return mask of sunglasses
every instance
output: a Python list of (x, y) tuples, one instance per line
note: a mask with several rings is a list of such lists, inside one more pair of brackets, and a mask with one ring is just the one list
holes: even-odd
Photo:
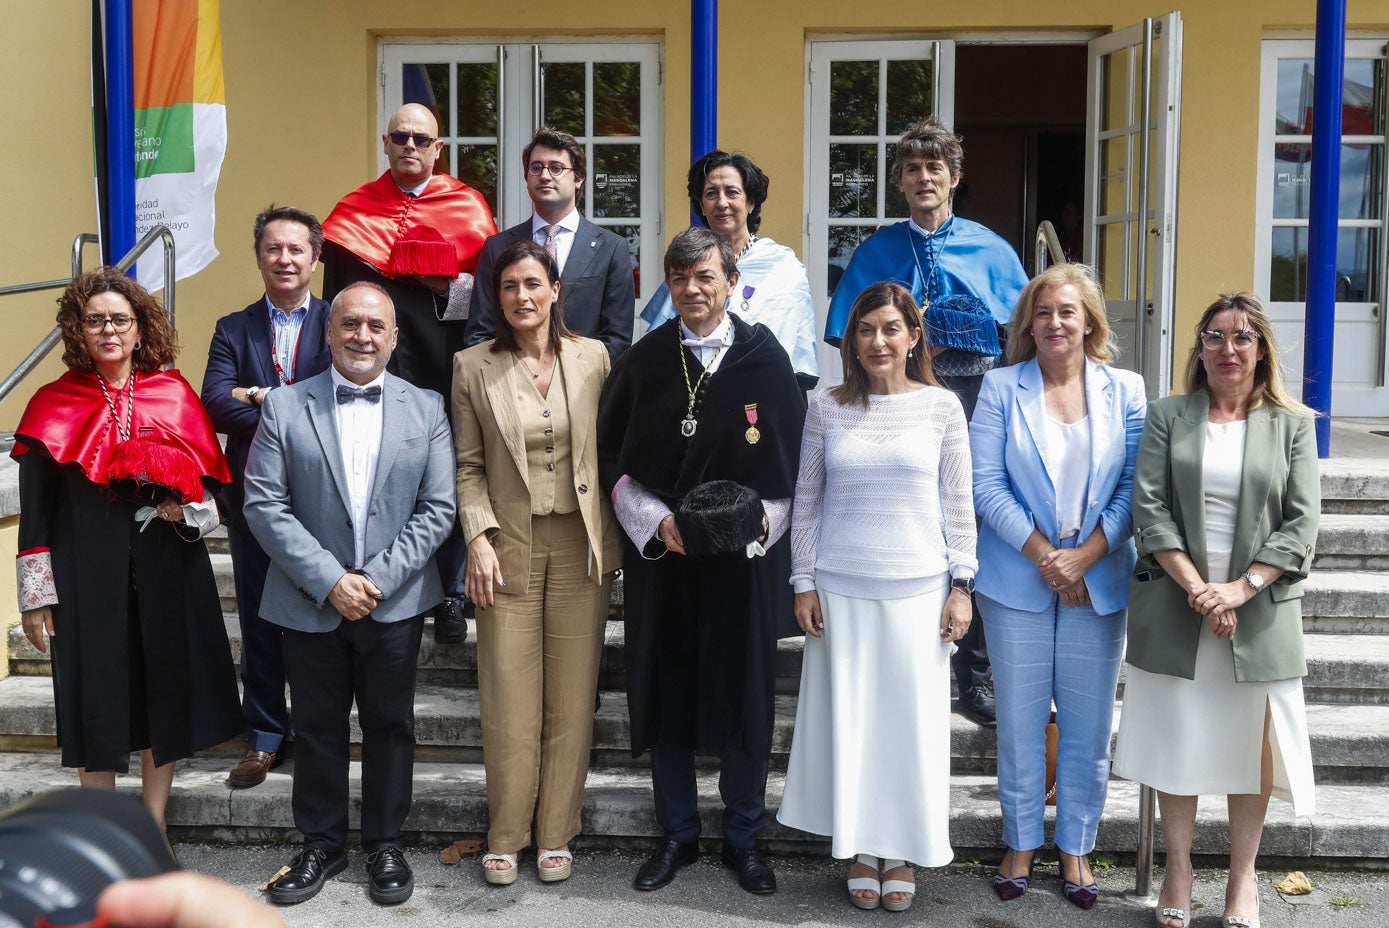
[(389, 139), (395, 144), (399, 146), (404, 146), (408, 143), (413, 142), (414, 146), (418, 148), (424, 148), (436, 142), (439, 139), (424, 134), (403, 132), (388, 132)]

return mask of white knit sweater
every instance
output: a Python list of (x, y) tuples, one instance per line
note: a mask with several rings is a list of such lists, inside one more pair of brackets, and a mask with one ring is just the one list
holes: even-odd
[(959, 401), (949, 390), (929, 386), (908, 393), (870, 396), (868, 407), (840, 405), (825, 391), (811, 399), (805, 425), (791, 529), (793, 587), (797, 593), (817, 588), (856, 598), (882, 600), (915, 596), (945, 584), (947, 577), (972, 577), (976, 570), (976, 529), (972, 498), (972, 470), (966, 421)]

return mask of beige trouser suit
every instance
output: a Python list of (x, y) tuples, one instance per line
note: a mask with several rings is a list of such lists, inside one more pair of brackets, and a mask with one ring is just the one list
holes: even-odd
[(488, 342), (456, 355), (453, 395), (460, 520), (469, 541), (485, 531), (496, 550), (505, 587), (497, 589), (494, 606), (478, 611), (477, 629), (480, 701), (490, 822), (488, 845), (492, 853), (513, 853), (535, 842), (540, 848), (560, 848), (578, 833), (591, 741), (594, 699), (612, 581), (620, 556), (612, 512), (598, 485), (594, 431), (598, 396), (608, 368), (608, 353), (598, 341), (565, 339), (547, 395), (542, 398), (530, 376), (509, 351), (492, 352)]

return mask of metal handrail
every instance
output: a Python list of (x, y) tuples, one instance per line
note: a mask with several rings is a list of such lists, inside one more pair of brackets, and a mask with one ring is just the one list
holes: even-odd
[(1034, 244), (1035, 250), (1034, 274), (1040, 274), (1049, 264), (1065, 263), (1067, 259), (1053, 224), (1050, 220), (1043, 220), (1040, 224), (1037, 231)]
[[(118, 270), (128, 271), (143, 253), (158, 240), (162, 241), (164, 262), (164, 307), (172, 328), (175, 317), (174, 275), (175, 269), (175, 240), (169, 228), (161, 224), (153, 228), (114, 265)], [(95, 244), (100, 240), (94, 233), (81, 233), (74, 238), (72, 249), (72, 278), (0, 287), (0, 296), (66, 287), (83, 273), (83, 247), (88, 244)], [(62, 340), (62, 327), (56, 326), (0, 384), (0, 402), (4, 401), (17, 386)]]

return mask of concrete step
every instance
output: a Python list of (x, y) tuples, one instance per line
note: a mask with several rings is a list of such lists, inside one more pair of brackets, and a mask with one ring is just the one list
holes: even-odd
[[(477, 683), (477, 647), (475, 622), (469, 621), (469, 633), (465, 643), (441, 645), (434, 641), (431, 619), (427, 619), (417, 664), (419, 683), (475, 687)], [(610, 619), (605, 630), (605, 642), (600, 661), (600, 688), (621, 689), (625, 687), (625, 628), (622, 622)], [(8, 631), (11, 674), (23, 676), (48, 676), (51, 672), (51, 652), (39, 652), (28, 640), (17, 624)], [(777, 654), (778, 692), (792, 694), (797, 691), (803, 645), (801, 637), (779, 641)], [(239, 665), (241, 657), (241, 633), (238, 616), (233, 612), (224, 615), (233, 660)]]
[(1304, 630), (1312, 633), (1389, 635), (1389, 572), (1354, 570), (1317, 569), (1310, 574), (1304, 585), (1303, 614)]
[(1329, 458), (1321, 461), (1322, 513), (1357, 514), (1389, 514), (1389, 441), (1382, 441), (1384, 459), (1356, 458)]
[(1322, 514), (1316, 548), (1314, 569), (1337, 570), (1389, 570), (1389, 515), (1371, 514), (1331, 514)]
[[(1347, 705), (1310, 705), (1307, 709), (1315, 769), (1319, 782), (1389, 783), (1389, 706)], [(475, 689), (424, 685), (417, 687), (415, 705), (416, 733), (421, 759), (455, 762), (480, 762), (482, 741), (478, 696)], [(33, 738), (52, 738), (56, 731), (51, 682), (42, 678), (13, 677), (0, 683), (0, 744), (7, 735), (30, 747), (38, 747)], [(646, 763), (630, 757), (630, 728), (625, 693), (605, 693), (594, 722), (593, 757), (596, 764), (618, 766)], [(989, 774), (994, 773), (997, 753), (995, 731), (979, 727), (958, 713), (951, 714), (951, 753), (956, 771)], [(796, 697), (778, 696), (772, 751), (774, 766), (784, 768), (791, 747), (796, 709)], [(355, 710), (350, 720), (353, 745), (361, 743)], [(1116, 702), (1112, 726), (1117, 734), (1121, 704)], [(236, 752), (236, 746), (230, 744), (218, 753)]]
[[(270, 774), (263, 785), (249, 790), (229, 790), (224, 783), (228, 765), (220, 758), (196, 758), (180, 763), (168, 808), (168, 822), (175, 833), (203, 838), (253, 842), (294, 840), (291, 803), (292, 761)], [(1271, 803), (1261, 844), (1261, 855), (1311, 862), (1385, 862), (1389, 855), (1389, 810), (1380, 787), (1325, 785), (1317, 787), (1318, 815), (1297, 820), (1284, 802)], [(480, 764), (415, 763), (412, 810), (404, 826), (413, 839), (486, 833), (485, 775)], [(660, 836), (653, 814), (649, 776), (644, 769), (596, 767), (589, 771), (583, 810), (583, 834), (623, 843), (649, 840)], [(990, 776), (953, 775), (950, 790), (951, 840), (958, 855), (1001, 848), (1001, 827), (996, 780)], [(75, 785), (75, 774), (58, 766), (52, 753), (0, 753), (0, 807), (6, 807), (36, 793)], [(1120, 857), (1134, 852), (1138, 808), (1136, 784), (1111, 781), (1106, 809), (1098, 830), (1096, 854)], [(762, 838), (774, 847), (807, 851), (824, 849), (825, 839), (785, 827), (774, 819), (784, 787), (784, 775), (773, 771), (767, 784), (768, 820)], [(1228, 855), (1226, 808), (1220, 799), (1209, 796), (1200, 800), (1194, 850), (1199, 854)], [(698, 778), (703, 834), (714, 839), (720, 834), (721, 805), (714, 771), (703, 771)], [(355, 829), (360, 821), (360, 763), (351, 763), (351, 823)], [(138, 795), (138, 777), (120, 777), (117, 789)]]

